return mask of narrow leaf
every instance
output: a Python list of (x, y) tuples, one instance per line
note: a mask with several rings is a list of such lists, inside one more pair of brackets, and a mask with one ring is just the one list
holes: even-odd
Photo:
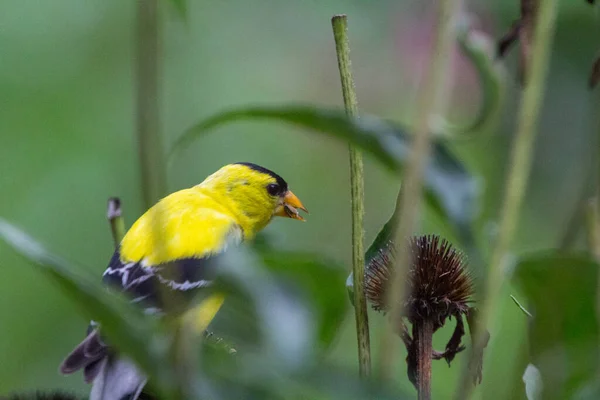
[[(209, 130), (226, 123), (238, 120), (273, 120), (287, 123), (313, 130), (325, 135), (337, 138), (355, 145), (373, 156), (385, 166), (394, 171), (400, 171), (410, 154), (410, 138), (404, 128), (373, 116), (363, 116), (359, 119), (347, 117), (343, 110), (318, 108), (309, 106), (293, 105), (278, 107), (249, 107), (236, 109), (216, 114), (197, 124), (182, 135), (173, 146), (169, 158), (170, 162), (177, 159), (179, 154), (193, 142)], [(439, 211), (458, 230), (465, 229), (471, 222), (474, 210), (474, 203), (477, 193), (477, 185), (472, 177), (462, 164), (445, 146), (442, 142), (434, 142), (431, 155), (425, 173), (425, 198), (430, 207)]]
[(187, 131), (177, 140), (170, 153), (169, 159), (174, 160), (181, 151), (188, 147), (190, 143), (199, 138), (209, 130), (226, 123), (241, 120), (259, 120), (263, 119), (280, 121), (306, 128), (353, 143), (376, 157), (387, 167), (393, 170), (400, 169), (409, 149), (407, 145), (407, 135), (404, 130), (378, 118), (364, 116), (359, 119), (347, 117), (344, 111), (333, 109), (325, 109), (301, 105), (292, 105), (276, 107), (245, 107), (223, 112), (216, 114), (197, 124)]
[(513, 301), (522, 312), (526, 315), (531, 318), (533, 317), (531, 313), (524, 307), (523, 307), (517, 299), (512, 295), (510, 295), (510, 296)]
[(483, 33), (478, 31), (472, 30), (468, 23), (461, 23), (458, 30), (457, 40), (463, 53), (472, 64), (479, 78), (482, 96), (481, 105), (473, 120), (463, 125), (457, 125), (441, 119), (434, 122), (432, 129), (438, 134), (451, 136), (452, 138), (467, 139), (472, 137), (486, 127), (496, 122), (500, 112), (504, 95), (505, 74), (502, 64), (498, 62), (494, 54), (495, 46), (493, 40)]
[(152, 317), (146, 316), (139, 310), (130, 304), (122, 297), (106, 289), (97, 278), (84, 273), (85, 269), (71, 265), (48, 251), (40, 244), (21, 230), (0, 218), (0, 238), (17, 252), (28, 260), (59, 286), (61, 290), (80, 306), (87, 316), (101, 323), (102, 331), (108, 338), (111, 344), (117, 346), (120, 351), (132, 357), (141, 368), (153, 377), (153, 384), (163, 393), (171, 393), (172, 371), (165, 363), (167, 346), (161, 343), (161, 337), (154, 335), (158, 326), (158, 321)]

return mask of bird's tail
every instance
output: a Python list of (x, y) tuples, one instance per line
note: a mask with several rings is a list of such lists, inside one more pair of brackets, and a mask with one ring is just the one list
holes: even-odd
[(60, 365), (60, 372), (64, 374), (71, 374), (83, 368), (85, 381), (88, 383), (92, 382), (99, 372), (102, 360), (108, 356), (108, 348), (101, 339), (99, 334), (98, 329), (91, 329), (85, 339), (77, 346), (71, 352)]
[(118, 357), (110, 352), (107, 346), (102, 342), (98, 330), (94, 329), (88, 335), (64, 360), (59, 369), (64, 374), (71, 374), (83, 368), (84, 378), (87, 383), (93, 383), (89, 400), (137, 400), (144, 387), (147, 379), (135, 366), (131, 361), (122, 357)]
[[(143, 375), (129, 359), (115, 354), (101, 339), (97, 324), (92, 324), (88, 331), (88, 336), (65, 358), (60, 367), (60, 371), (64, 374), (71, 374), (83, 368), (85, 382), (93, 383), (89, 400), (141, 400), (140, 396), (148, 378)], [(214, 293), (202, 301), (198, 305), (183, 313), (182, 318), (198, 335), (205, 334), (207, 328), (221, 307), (224, 301), (224, 293)]]

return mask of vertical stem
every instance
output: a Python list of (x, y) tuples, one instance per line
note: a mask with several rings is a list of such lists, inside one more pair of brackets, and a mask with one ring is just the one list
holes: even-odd
[(116, 197), (108, 199), (107, 214), (107, 218), (110, 224), (115, 248), (118, 248), (125, 234), (125, 226), (124, 221), (122, 216), (121, 203), (120, 199)]
[(166, 174), (162, 141), (160, 129), (159, 108), (159, 89), (158, 85), (159, 65), (159, 37), (158, 14), (158, 0), (137, 0), (137, 23), (135, 68), (137, 132), (138, 148), (142, 182), (143, 198), (147, 209), (166, 193)]
[(590, 252), (595, 258), (600, 263), (600, 219), (598, 205), (598, 197), (593, 197), (595, 198), (590, 199), (586, 205), (586, 219), (587, 240), (588, 248)]
[(388, 292), (388, 303), (392, 309), (390, 329), (383, 330), (380, 348), (381, 372), (384, 378), (390, 378), (392, 360), (395, 353), (393, 340), (393, 326), (398, 326), (401, 313), (401, 307), (404, 297), (405, 285), (409, 262), (408, 238), (413, 232), (417, 222), (422, 194), (422, 182), (425, 166), (429, 155), (430, 141), (430, 117), (441, 110), (447, 97), (448, 87), (447, 83), (451, 68), (451, 54), (456, 38), (456, 26), (462, 0), (444, 0), (440, 2), (437, 28), (432, 59), (431, 58), (422, 88), (419, 94), (418, 111), (415, 133), (409, 158), (402, 183), (403, 187), (399, 194), (400, 198), (396, 205), (396, 212), (399, 218), (394, 240), (396, 248), (396, 260), (395, 277), (392, 288)]
[[(599, 202), (600, 197), (595, 197), (587, 201), (585, 209), (586, 235), (588, 251), (599, 264), (600, 262), (600, 225)], [(599, 274), (597, 283), (598, 289), (597, 291), (596, 308), (597, 319), (600, 320), (600, 276)]]
[[(486, 279), (486, 291), (481, 310), (481, 318), (477, 319), (476, 339), (475, 344), (478, 349), (482, 349), (484, 343), (486, 328), (491, 332), (491, 325), (493, 313), (496, 308), (506, 273), (505, 268), (507, 264), (505, 257), (510, 247), (512, 238), (519, 219), (519, 213), (527, 184), (532, 158), (532, 149), (537, 129), (537, 123), (543, 99), (556, 16), (557, 0), (540, 0), (538, 8), (538, 14), (535, 18), (536, 23), (533, 40), (532, 51), (525, 80), (516, 136), (513, 146), (505, 195), (500, 220), (499, 234), (492, 253), (488, 275)], [(463, 391), (467, 386), (470, 378), (466, 372), (463, 376)], [(466, 398), (464, 393), (457, 398)]]
[[(366, 299), (364, 291), (364, 234), (363, 227), (364, 205), (364, 186), (362, 153), (352, 145), (349, 146), (352, 217), (352, 251), (353, 273), (355, 315), (358, 346), (359, 368), (360, 375), (364, 377), (369, 375), (371, 366), (369, 327)], [(358, 109), (349, 55), (349, 43), (347, 33), (347, 15), (337, 15), (332, 18), (332, 23), (344, 102), (346, 112), (349, 117), (357, 117)]]
[(431, 375), (432, 357), (433, 349), (432, 345), (433, 327), (433, 322), (428, 319), (424, 319), (416, 321), (413, 327), (413, 337), (416, 342), (417, 350), (417, 374), (418, 396), (419, 400), (431, 400)]

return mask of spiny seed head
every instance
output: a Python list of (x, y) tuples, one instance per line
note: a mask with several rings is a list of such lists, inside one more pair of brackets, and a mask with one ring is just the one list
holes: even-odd
[(386, 312), (388, 308), (386, 305), (386, 299), (388, 286), (392, 283), (390, 270), (393, 266), (394, 260), (392, 255), (393, 247), (390, 242), (383, 248), (379, 249), (377, 255), (370, 260), (365, 271), (365, 294), (368, 300), (372, 303), (372, 307), (377, 311), (381, 311)]
[[(411, 260), (407, 278), (407, 285), (408, 295), (405, 300), (403, 313), (411, 323), (418, 319), (433, 319), (436, 323), (436, 328), (442, 325), (447, 317), (468, 311), (473, 291), (473, 282), (471, 276), (465, 268), (465, 258), (463, 254), (453, 248), (449, 242), (434, 235), (415, 236), (409, 240), (409, 252)], [(371, 301), (374, 309), (387, 312), (389, 308), (386, 303), (387, 295), (387, 289), (392, 285), (393, 269), (395, 264), (393, 243), (388, 243), (370, 262), (366, 269), (365, 278), (365, 289), (367, 298)]]

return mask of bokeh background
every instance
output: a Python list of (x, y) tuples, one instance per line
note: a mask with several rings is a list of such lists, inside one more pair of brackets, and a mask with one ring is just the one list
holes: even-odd
[[(104, 215), (108, 196), (121, 196), (128, 225), (143, 211), (135, 135), (133, 63), (135, 1), (111, 0), (3, 0), (0, 4), (0, 216), (20, 226), (61, 256), (85, 266), (100, 277), (111, 255), (112, 241)], [(359, 0), (295, 1), (191, 0), (185, 21), (167, 1), (161, 7), (162, 54), (160, 122), (167, 146), (194, 123), (217, 111), (245, 104), (276, 104), (294, 102), (341, 106), (341, 93), (329, 17), (342, 12), (349, 15), (352, 58), (361, 112), (374, 114), (400, 122), (410, 121), (415, 110), (415, 94), (429, 56), (433, 19), (432, 3), (418, 0), (364, 2)], [(583, 1), (563, 0), (560, 7), (548, 88), (535, 153), (533, 170), (513, 250), (517, 253), (558, 247), (587, 187), (598, 128), (598, 96), (587, 88), (587, 75), (599, 47), (597, 13)], [(200, 139), (168, 167), (169, 190), (192, 186), (227, 162), (252, 161), (281, 173), (311, 212), (308, 223), (278, 220), (266, 229), (282, 248), (309, 250), (335, 258), (350, 267), (350, 213), (347, 144), (277, 123), (246, 122), (227, 125)], [(87, 321), (69, 300), (6, 246), (0, 243), (0, 393), (35, 388), (67, 388), (83, 394), (88, 390), (80, 375), (65, 377), (58, 374), (58, 363), (82, 337)], [(479, 226), (484, 246), (494, 234), (518, 102), (516, 50), (506, 60), (508, 90), (502, 120), (497, 128), (453, 148), (478, 179), (482, 194)], [(507, 295), (519, 293), (511, 286), (505, 291), (492, 336), (497, 338), (486, 352), (483, 384), (476, 392), (480, 398), (523, 398), (523, 388), (512, 385), (522, 375), (526, 356), (525, 318)], [(366, 235), (369, 243), (392, 211), (399, 182), (368, 156), (366, 161)], [(476, 75), (459, 53), (452, 74), (453, 92), (448, 115), (461, 121), (476, 111), (480, 96)], [(519, 14), (517, 0), (467, 1), (478, 28), (495, 38), (503, 34)], [(356, 369), (355, 321), (350, 310), (329, 359)], [(441, 361), (433, 365), (433, 398), (450, 398), (462, 363), (460, 355), (451, 368)], [(404, 348), (398, 343), (397, 383), (409, 392), (413, 390), (405, 375)], [(379, 354), (377, 338), (385, 319), (377, 314), (371, 314), (374, 357)], [(441, 227), (425, 211), (421, 231), (440, 232)], [(436, 335), (434, 346), (443, 348), (451, 328)]]

